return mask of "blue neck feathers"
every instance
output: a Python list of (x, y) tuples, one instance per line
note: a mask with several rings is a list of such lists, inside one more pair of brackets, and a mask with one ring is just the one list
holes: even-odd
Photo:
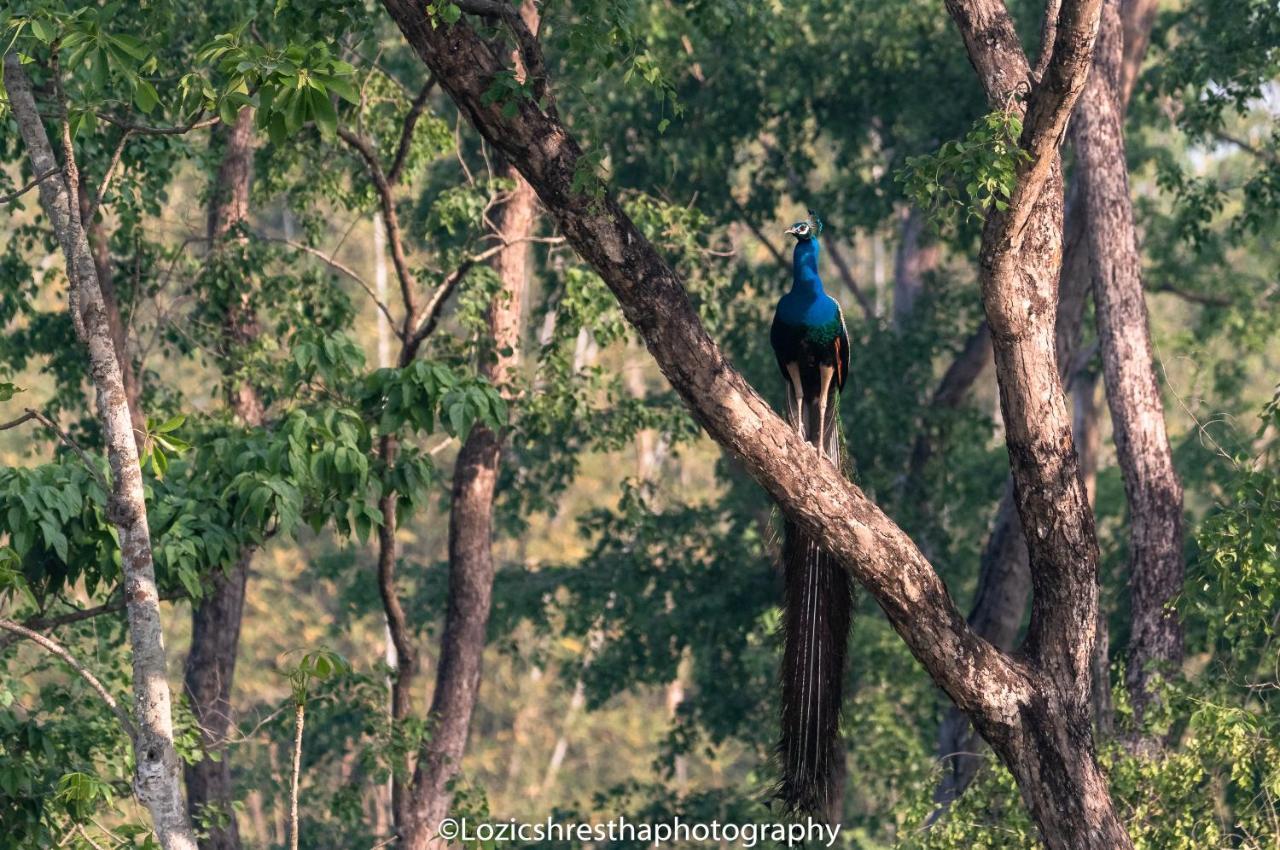
[(798, 241), (795, 246), (793, 257), (793, 292), (820, 294), (824, 292), (822, 283), (818, 271), (819, 243), (816, 237)]

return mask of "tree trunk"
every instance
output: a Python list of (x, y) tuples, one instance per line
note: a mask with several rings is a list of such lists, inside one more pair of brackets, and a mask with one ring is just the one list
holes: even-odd
[[(440, 820), (447, 815), (452, 798), (449, 784), (459, 771), (479, 690), (494, 575), (492, 552), (493, 505), (501, 455), (501, 436), (483, 425), (475, 425), (460, 450), (454, 469), (449, 529), (449, 574), (448, 603), (435, 689), (427, 724), (433, 732), (415, 771), (413, 825), (405, 840), (406, 848), (444, 848), (448, 843), (434, 836)], [(494, 214), (497, 232), (508, 245), (493, 258), (493, 266), (503, 284), (489, 305), (488, 322), (494, 351), (481, 363), (480, 372), (498, 388), (506, 388), (519, 356), (522, 304), (526, 283), (529, 238), (534, 230), (537, 199), (532, 189), (514, 168), (507, 166), (505, 176), (516, 181), (510, 197)], [(537, 30), (535, 6), (526, 0), (522, 10), (532, 29)]]
[(1175, 671), (1182, 660), (1182, 630), (1172, 602), (1181, 591), (1184, 570), (1182, 547), (1182, 486), (1173, 465), (1154, 362), (1141, 275), (1141, 261), (1128, 183), (1119, 86), (1123, 75), (1122, 26), (1118, 0), (1107, 0), (1093, 71), (1081, 100), (1074, 132), (1084, 199), (1088, 209), (1088, 236), (1097, 326), (1106, 392), (1129, 511), (1130, 543), (1129, 554), (1132, 624), (1126, 680), (1138, 725), (1152, 696), (1150, 681), (1153, 673)]
[[(193, 819), (207, 818), (209, 826), (200, 843), (203, 850), (239, 850), (240, 844), (230, 765), (224, 746), (232, 720), (230, 705), (249, 567), (256, 549), (251, 546), (242, 550), (231, 568), (214, 573), (203, 598), (193, 605), (191, 646), (185, 666), (185, 685), (208, 757), (185, 767), (189, 811)], [(211, 193), (207, 230), (210, 252), (217, 251), (233, 229), (247, 218), (253, 155), (253, 109), (242, 109), (234, 126), (215, 129), (223, 145), (221, 164)], [(258, 330), (252, 307), (252, 292), (247, 288), (229, 294), (223, 321), (223, 353), (228, 357), (224, 373), (231, 377), (240, 349), (257, 338)], [(262, 425), (263, 407), (254, 386), (239, 379), (227, 387), (227, 403), (239, 421), (251, 428)]]
[[(978, 591), (969, 621), (978, 633), (1003, 649), (1011, 649), (1025, 612), (1029, 580), (1026, 549), (1013, 507), (1011, 483), (997, 511), (996, 521), (981, 560)], [(1071, 371), (1080, 343), (1086, 300), (1091, 289), (1086, 204), (1082, 196), (1081, 179), (1077, 174), (1067, 195), (1063, 260), (1057, 317), (1057, 357), (1059, 370), (1064, 380), (1076, 380)], [(940, 736), (939, 754), (945, 761), (946, 771), (934, 798), (945, 805), (961, 793), (975, 775), (980, 760), (973, 753), (980, 749), (980, 741), (965, 718), (953, 709), (944, 722)], [(1120, 91), (1122, 108), (1126, 107), (1147, 47), (1157, 0), (1125, 0), (1123, 11), (1124, 38), (1123, 55), (1123, 81)], [(1100, 616), (1099, 635), (1105, 635), (1106, 623)], [(1103, 704), (1095, 686), (1095, 704)]]
[[(1029, 554), (1014, 500), (1013, 479), (1009, 478), (998, 506), (991, 531), (980, 558), (978, 583), (968, 621), (976, 633), (1006, 652), (1013, 649), (1024, 620), (1031, 589)], [(1066, 380), (1080, 342), (1081, 325), (1089, 284), (1083, 244), (1083, 215), (1073, 187), (1066, 205), (1064, 229), (1065, 246), (1055, 323), (1056, 357), (1062, 378)], [(981, 764), (982, 740), (965, 715), (954, 707), (948, 713), (940, 729), (938, 750), (944, 772), (935, 794), (935, 801), (945, 808), (967, 788)]]
[[(173, 740), (171, 697), (166, 677), (167, 667), (142, 477), (128, 402), (92, 254), (78, 210), (78, 176), (74, 160), (63, 164), (59, 178), (42, 180), (39, 185), (40, 203), (56, 234), (65, 257), (73, 311), (78, 313), (77, 330), (86, 349), (113, 480), (106, 516), (119, 535), (131, 651), (136, 736), (133, 742), (135, 761), (134, 793), (150, 814), (158, 841), (165, 850), (195, 850), (195, 840), (181, 794), (178, 759)], [(15, 52), (4, 57), (5, 85), (13, 113), (29, 155), (33, 174), (41, 175), (59, 168), (37, 109), (30, 79)]]
[[(1081, 472), (1090, 504), (1096, 508), (1096, 489), (1097, 469), (1101, 440), (1097, 394), (1097, 375), (1087, 363), (1075, 369), (1071, 388), (1074, 406), (1073, 432), (1080, 456)], [(1109, 673), (1110, 664), (1109, 645), (1109, 629), (1107, 613), (1100, 601), (1097, 621), (1093, 668), (1093, 704), (1096, 734), (1104, 740), (1112, 735), (1112, 710)]]

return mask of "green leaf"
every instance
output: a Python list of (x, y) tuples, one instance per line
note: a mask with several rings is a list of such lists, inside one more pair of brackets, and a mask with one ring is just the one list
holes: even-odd
[(336, 137), (337, 121), (336, 112), (327, 94), (312, 88), (307, 92), (310, 103), (312, 116), (323, 137), (330, 140)]
[(42, 18), (35, 18), (31, 20), (30, 24), (33, 35), (40, 41), (45, 44), (51, 43), (56, 35), (57, 31), (52, 23)]
[(0, 382), (0, 402), (8, 401), (12, 399), (14, 395), (25, 391), (25, 389), (9, 382)]
[(158, 425), (152, 426), (151, 430), (156, 433), (169, 433), (180, 427), (186, 422), (186, 418), (185, 414), (176, 414)]
[(144, 79), (138, 78), (135, 83), (134, 92), (134, 102), (144, 114), (150, 114), (159, 102), (158, 94), (153, 85)]

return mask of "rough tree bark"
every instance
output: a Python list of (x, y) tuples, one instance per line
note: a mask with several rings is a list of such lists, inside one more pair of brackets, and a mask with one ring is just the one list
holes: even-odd
[[(193, 605), (191, 647), (186, 661), (184, 684), (201, 731), (202, 746), (211, 756), (184, 767), (189, 811), (193, 819), (206, 815), (209, 821), (207, 836), (201, 839), (202, 850), (239, 850), (241, 844), (233, 802), (234, 792), (225, 744), (231, 721), (230, 700), (242, 620), (248, 569), (256, 548), (251, 546), (241, 551), (232, 567), (212, 575), (203, 598)], [(247, 218), (253, 159), (253, 109), (244, 108), (232, 127), (218, 126), (215, 136), (222, 146), (222, 157), (212, 190), (209, 204), (207, 233), (210, 252), (216, 252), (234, 228)], [(229, 379), (226, 401), (238, 420), (251, 428), (262, 425), (263, 409), (258, 393), (248, 381), (235, 377), (236, 353), (257, 336), (258, 331), (252, 307), (252, 294), (246, 289), (230, 294), (222, 321), (224, 373)]]
[[(1011, 482), (998, 509), (993, 529), (981, 559), (978, 589), (969, 621), (978, 633), (1002, 649), (1011, 649), (1024, 617), (1030, 582), (1025, 541), (1013, 510)], [(1063, 263), (1057, 315), (1057, 358), (1062, 379), (1072, 380), (1071, 371), (1081, 339), (1084, 310), (1091, 287), (1087, 233), (1087, 213), (1077, 173), (1067, 197)], [(979, 765), (980, 740), (965, 717), (952, 710), (940, 731), (939, 754), (944, 760), (944, 775), (934, 798), (944, 805), (954, 799), (971, 781)], [(1122, 112), (1126, 109), (1146, 50), (1158, 0), (1124, 0), (1122, 14), (1124, 33), (1120, 95)], [(1101, 648), (1103, 670), (1106, 665), (1105, 646)]]
[[(1022, 144), (1032, 161), (1021, 170), (1008, 213), (991, 216), (984, 235), (983, 292), (994, 343), (1018, 506), (1027, 534), (1035, 597), (1030, 635), (1023, 652), (1011, 657), (974, 635), (916, 545), (857, 488), (796, 435), (727, 362), (698, 320), (680, 280), (636, 228), (609, 192), (575, 192), (582, 151), (561, 122), (546, 83), (539, 45), (504, 4), (473, 0), (458, 3), (465, 12), (498, 15), (515, 34), (530, 72), (534, 97), (517, 101), (514, 115), (504, 117), (502, 104), (485, 103), (492, 80), (506, 69), (502, 50), (479, 37), (466, 18), (453, 26), (431, 18), (411, 0), (383, 0), (402, 32), (472, 124), (522, 172), (578, 253), (602, 276), (669, 381), (712, 438), (731, 451), (795, 523), (827, 540), (830, 551), (867, 588), (917, 659), (978, 727), (1012, 771), (1048, 848), (1131, 848), (1095, 759), (1088, 695), (1096, 597), (1096, 540), (1072, 445), (1068, 407), (1054, 361), (1054, 314), (1061, 235), (1061, 186), (1056, 149), (1088, 69), (1100, 0), (1065, 3), (1051, 60), (1029, 98)], [(977, 65), (995, 69), (983, 78), (1003, 109), (1011, 92), (1028, 79), (1029, 69), (1003, 4), (952, 4)]]
[[(427, 723), (432, 733), (418, 761), (413, 780), (414, 808), (403, 831), (405, 848), (445, 848), (449, 842), (436, 837), (439, 821), (447, 815), (452, 798), (449, 783), (459, 772), (478, 695), (494, 577), (492, 550), (494, 500), (501, 456), (501, 435), (483, 425), (474, 426), (459, 452), (453, 474), (448, 543), (449, 571), (448, 600), (434, 692)], [(509, 197), (494, 211), (494, 227), (505, 247), (490, 261), (502, 284), (489, 304), (487, 317), (492, 347), (481, 362), (480, 373), (505, 393), (519, 356), (522, 304), (525, 292), (530, 238), (535, 227), (537, 196), (515, 167), (504, 166), (502, 175), (515, 181)], [(532, 0), (525, 0), (519, 11), (526, 26), (535, 34), (538, 29), (538, 11)], [(513, 58), (518, 75), (523, 79), (523, 65), (517, 53)]]
[[(1079, 106), (1074, 135), (1084, 201), (1088, 208), (1088, 237), (1098, 336), (1102, 356), (1104, 381), (1118, 459), (1125, 486), (1130, 533), (1129, 560), (1132, 626), (1125, 680), (1139, 727), (1152, 696), (1151, 674), (1176, 669), (1182, 659), (1182, 630), (1171, 603), (1181, 591), (1184, 569), (1182, 547), (1182, 486), (1173, 464), (1156, 373), (1141, 275), (1141, 260), (1129, 189), (1122, 118), (1123, 38), (1119, 0), (1106, 0), (1093, 70)], [(1139, 731), (1136, 738), (1146, 746), (1158, 743)]]
[[(86, 348), (112, 476), (107, 517), (119, 535), (131, 653), (136, 733), (133, 742), (135, 761), (134, 793), (150, 814), (155, 832), (164, 850), (194, 850), (196, 845), (181, 793), (178, 756), (174, 749), (170, 693), (166, 677), (166, 661), (142, 477), (127, 399), (91, 251), (79, 214), (78, 195), (79, 177), (74, 159), (67, 157), (59, 177), (40, 181), (40, 202), (53, 227), (65, 257), (71, 307), (78, 335)], [(4, 56), (4, 85), (35, 175), (60, 170), (34, 100), (32, 83), (15, 52)], [(71, 152), (70, 133), (63, 125), (64, 151)]]
[[(1002, 650), (1012, 651), (1025, 617), (1031, 582), (1028, 550), (1014, 500), (1013, 477), (1009, 477), (997, 508), (991, 531), (980, 557), (978, 581), (968, 621), (975, 632)], [(1083, 247), (1083, 210), (1073, 191), (1068, 193), (1064, 227), (1064, 250), (1055, 323), (1056, 356), (1062, 380), (1069, 380), (1069, 370), (1080, 341), (1081, 327), (1089, 284), (1087, 262)], [(938, 751), (943, 771), (934, 800), (944, 807), (957, 798), (971, 782), (981, 764), (983, 747), (981, 738), (963, 713), (952, 707), (940, 727)]]

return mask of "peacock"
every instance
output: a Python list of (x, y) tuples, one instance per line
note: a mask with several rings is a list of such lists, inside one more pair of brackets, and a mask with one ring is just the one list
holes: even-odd
[[(849, 577), (812, 536), (786, 520), (783, 547), (785, 594), (783, 623), (784, 652), (781, 676), (782, 704), (779, 755), (782, 778), (776, 794), (787, 812), (827, 816), (836, 802), (843, 768), (839, 729), (844, 671), (853, 600)], [(810, 209), (810, 219), (796, 223), (785, 232), (795, 238), (792, 288), (779, 301), (769, 337), (787, 388), (787, 416), (795, 431), (840, 467), (839, 399), (849, 372), (849, 339), (839, 303), (825, 293), (818, 268), (821, 219)]]

